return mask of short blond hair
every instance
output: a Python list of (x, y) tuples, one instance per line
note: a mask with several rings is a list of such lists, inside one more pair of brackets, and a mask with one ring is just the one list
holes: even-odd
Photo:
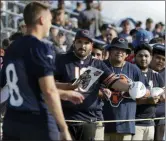
[(34, 1), (36, 2), (32, 2), (26, 5), (26, 6), (23, 13), (25, 23), (28, 27), (28, 25), (31, 26), (36, 24), (37, 19), (41, 12), (42, 11), (46, 10), (45, 11), (50, 9), (50, 5), (46, 4), (47, 3), (40, 2)]

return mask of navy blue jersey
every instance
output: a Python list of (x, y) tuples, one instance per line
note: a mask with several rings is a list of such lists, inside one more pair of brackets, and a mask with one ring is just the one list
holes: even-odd
[(74, 82), (75, 79), (79, 77), (80, 73), (84, 71), (88, 66), (91, 66), (101, 70), (104, 71), (104, 72), (100, 78), (95, 82), (89, 90), (90, 91), (82, 93), (84, 95), (85, 99), (82, 104), (76, 105), (75, 105), (70, 102), (62, 101), (62, 104), (65, 116), (66, 119), (90, 121), (91, 120), (101, 120), (103, 119), (102, 112), (102, 108), (103, 104), (101, 100), (98, 98), (98, 94), (100, 86), (100, 85), (106, 78), (110, 76), (111, 72), (107, 66), (101, 61), (96, 59), (93, 59), (92, 56), (89, 56), (83, 61), (76, 57), (74, 53), (73, 52), (66, 54), (58, 56), (57, 55), (56, 62), (56, 66), (55, 79), (61, 82), (70, 83)]
[(164, 83), (165, 81), (165, 67), (160, 73), (160, 75), (162, 76)]
[[(122, 98), (122, 96), (116, 98), (117, 102), (122, 102), (116, 107), (112, 107), (108, 101), (105, 101), (103, 109), (104, 120), (116, 120), (135, 119), (136, 109), (136, 101), (133, 100), (128, 98)], [(145, 80), (141, 73), (140, 69), (135, 65), (128, 62), (127, 61), (123, 67), (124, 68), (118, 67), (112, 67), (112, 66), (109, 61), (110, 60), (106, 60), (105, 62), (108, 67), (117, 74), (124, 74), (129, 78), (134, 81), (140, 81), (144, 83), (145, 83)], [(119, 133), (134, 134), (135, 132), (135, 122), (118, 122), (114, 123), (106, 123), (105, 126), (105, 132), (107, 133), (114, 132)]]
[(54, 60), (55, 56), (51, 46), (47, 45), (36, 38), (36, 37), (28, 35), (21, 38), (13, 42), (7, 50), (5, 55), (3, 69), (2, 68), (1, 88), (7, 83), (9, 87), (10, 96), (8, 101), (7, 110), (5, 117), (6, 125), (4, 122), (4, 129), (6, 129), (5, 126), (7, 126), (7, 120), (11, 120), (17, 122), (22, 122), (29, 123), (33, 125), (38, 123), (43, 125), (43, 130), (48, 130), (48, 124), (50, 121), (52, 127), (51, 131), (58, 130), (55, 121), (53, 117), (48, 111), (47, 107), (43, 99), (41, 91), (39, 85), (39, 78), (50, 75), (54, 76)]
[[(137, 105), (137, 107), (136, 118), (140, 119), (153, 118), (156, 116), (156, 105), (144, 104), (140, 104), (142, 105)], [(148, 83), (151, 88), (154, 87), (162, 87), (164, 86), (164, 82), (163, 82), (162, 78), (159, 73), (149, 68), (147, 72), (145, 73), (144, 71), (143, 74), (145, 77)], [(137, 124), (135, 125), (146, 126), (152, 126), (154, 125), (154, 121), (140, 121), (135, 123)]]
[[(165, 102), (161, 102), (157, 104), (156, 111), (156, 117), (165, 117)], [(159, 74), (161, 75), (162, 79), (163, 79), (164, 85), (165, 87), (165, 67)], [(155, 123), (157, 125), (161, 125), (165, 124), (165, 120), (156, 120)]]

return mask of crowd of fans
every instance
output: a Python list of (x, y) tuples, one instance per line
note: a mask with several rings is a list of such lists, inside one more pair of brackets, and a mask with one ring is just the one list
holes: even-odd
[[(159, 21), (155, 23), (152, 18), (148, 18), (145, 22), (145, 29), (142, 28), (142, 21), (137, 21), (134, 28), (131, 28), (131, 19), (124, 19), (120, 25), (121, 31), (117, 30), (117, 26), (112, 23), (104, 23), (101, 13), (102, 9), (100, 3), (96, 6), (94, 6), (93, 0), (85, 0), (84, 2), (78, 1), (76, 5), (76, 9), (73, 10), (73, 12), (78, 13), (73, 15), (65, 12), (65, 1), (59, 0), (58, 5), (56, 9), (51, 9), (52, 17), (52, 24), (60, 28), (61, 27), (69, 31), (77, 32), (81, 29), (88, 30), (93, 38), (101, 42), (102, 43), (96, 42), (93, 45), (93, 50), (91, 54), (96, 58), (104, 61), (110, 58), (110, 44), (118, 44), (121, 39), (126, 41), (128, 46), (131, 52), (126, 54), (125, 59), (127, 61), (134, 64), (136, 63), (141, 70), (144, 67), (140, 65), (139, 59), (139, 55), (141, 55), (140, 50), (146, 50), (149, 52), (149, 56), (152, 57), (152, 61), (147, 63), (147, 66), (156, 71), (157, 72), (161, 72), (164, 77), (165, 67), (164, 63), (165, 59), (165, 53), (163, 47), (159, 52), (152, 50), (156, 44), (165, 47), (165, 24)], [(49, 35), (47, 39), (53, 43), (54, 49), (56, 54), (65, 54), (72, 51), (73, 43), (75, 36), (71, 34), (61, 30), (57, 28), (51, 27)], [(23, 18), (18, 21), (18, 32), (14, 33), (10, 37), (3, 40), (1, 44), (2, 47), (0, 51), (1, 67), (3, 63), (3, 56), (5, 55), (5, 51), (10, 44), (17, 39), (25, 35), (26, 35), (26, 25)], [(159, 136), (163, 137), (164, 133), (163, 127), (160, 127), (165, 124), (163, 123), (158, 124), (156, 121), (156, 125), (159, 125), (160, 129), (159, 128), (155, 130), (155, 135), (160, 134)], [(145, 134), (136, 130), (136, 135), (132, 140), (138, 140), (140, 134)], [(146, 133), (146, 135), (151, 137), (143, 139), (149, 140), (153, 139), (154, 133), (153, 131), (151, 136), (150, 133)], [(119, 134), (133, 134), (130, 130), (128, 133), (122, 132), (117, 129), (116, 133)], [(138, 128), (141, 126), (146, 128), (146, 124), (140, 124), (138, 123), (136, 127), (140, 130), (145, 130)], [(138, 107), (139, 110), (135, 118), (139, 118), (140, 113), (141, 111), (140, 108), (145, 109), (144, 107)], [(155, 66), (158, 60), (160, 61), (160, 67)], [(142, 118), (152, 118), (154, 117), (143, 116)], [(1, 25), (3, 22), (1, 19)], [(143, 45), (142, 43), (148, 43)], [(119, 120), (115, 118), (114, 120)], [(114, 134), (110, 136), (115, 136)], [(125, 138), (130, 140), (130, 138)], [(85, 9), (83, 8), (85, 5)], [(159, 54), (160, 56), (156, 56)], [(109, 135), (106, 136), (109, 137)], [(143, 112), (147, 111), (142, 111)]]

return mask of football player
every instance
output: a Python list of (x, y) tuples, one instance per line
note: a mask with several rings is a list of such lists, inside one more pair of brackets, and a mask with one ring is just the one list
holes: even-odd
[[(66, 124), (61, 106), (60, 98), (76, 103), (81, 103), (83, 99), (83, 96), (77, 92), (73, 91), (66, 91), (62, 90), (58, 91), (55, 84), (54, 75), (54, 59), (55, 55), (51, 46), (49, 46), (43, 42), (41, 40), (48, 35), (51, 24), (52, 17), (48, 6), (38, 2), (31, 2), (25, 7), (24, 12), (24, 18), (27, 28), (27, 35), (24, 36), (13, 42), (7, 50), (4, 59), (4, 64), (2, 69), (1, 80), (1, 88), (9, 87), (8, 91), (10, 96), (7, 102), (7, 110), (3, 122), (3, 140), (60, 140), (60, 136), (62, 140), (72, 140)], [(59, 130), (60, 129), (61, 134), (59, 134)], [(58, 128), (57, 123), (60, 127)]]

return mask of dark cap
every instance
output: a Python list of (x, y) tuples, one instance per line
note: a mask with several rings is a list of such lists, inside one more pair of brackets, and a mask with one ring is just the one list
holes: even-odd
[(153, 46), (153, 54), (157, 54), (165, 56), (165, 45), (161, 44), (156, 44), (154, 45)]
[(90, 40), (92, 43), (93, 41), (93, 39), (91, 33), (90, 34), (89, 30), (78, 30), (75, 36), (75, 40), (81, 38), (86, 38)]
[(131, 50), (128, 46), (128, 41), (127, 40), (123, 38), (115, 37), (112, 41), (110, 45), (107, 46), (107, 50), (111, 50), (109, 49), (116, 47), (114, 48), (118, 48), (125, 49), (129, 55), (131, 52)]

